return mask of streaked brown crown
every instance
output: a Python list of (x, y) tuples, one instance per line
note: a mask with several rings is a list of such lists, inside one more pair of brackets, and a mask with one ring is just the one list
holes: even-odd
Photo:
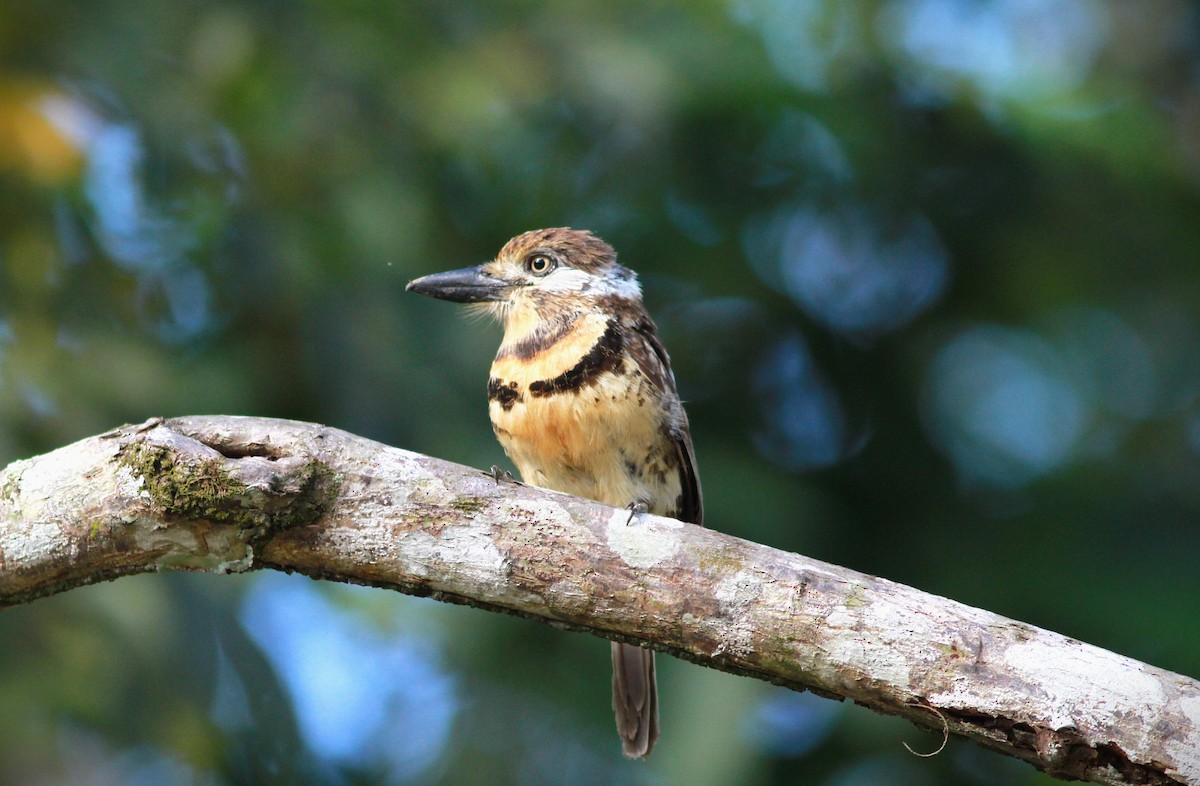
[(532, 230), (521, 234), (508, 241), (498, 254), (498, 258), (521, 259), (534, 252), (548, 252), (558, 256), (561, 262), (591, 274), (616, 263), (616, 253), (613, 247), (587, 230), (579, 230), (565, 227)]

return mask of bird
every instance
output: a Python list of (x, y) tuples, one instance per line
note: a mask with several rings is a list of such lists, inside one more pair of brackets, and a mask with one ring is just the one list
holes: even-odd
[[(498, 319), (504, 331), (487, 383), (489, 414), (495, 435), (525, 482), (631, 510), (630, 523), (639, 510), (703, 525), (702, 495), (688, 420), (678, 393), (668, 354), (645, 307), (636, 273), (618, 263), (614, 248), (590, 231), (560, 227), (523, 232), (507, 242), (493, 260), (471, 267), (428, 275), (409, 282), (405, 290), (443, 300), (467, 304)], [(624, 756), (647, 758), (659, 737), (659, 702), (653, 650), (611, 641), (613, 708)]]

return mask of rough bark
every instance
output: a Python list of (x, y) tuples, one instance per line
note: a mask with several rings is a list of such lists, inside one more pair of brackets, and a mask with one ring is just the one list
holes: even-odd
[(157, 570), (244, 571), (266, 567), (376, 586), (538, 619), (553, 625), (644, 645), (714, 668), (839, 698), (976, 740), (986, 747), (1020, 758), (1056, 776), (1105, 783), (1200, 784), (1200, 683), (1054, 633), (882, 579), (664, 518), (644, 514), (628, 524), (630, 512), (519, 484), (321, 426), (261, 418), (189, 417), (125, 427), (13, 465), (0, 472), (0, 608), (97, 581)]

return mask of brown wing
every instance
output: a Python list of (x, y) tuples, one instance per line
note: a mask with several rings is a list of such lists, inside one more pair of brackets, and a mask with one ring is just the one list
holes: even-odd
[(703, 505), (702, 492), (696, 466), (694, 451), (685, 414), (680, 431), (674, 438), (676, 449), (679, 457), (682, 489), (680, 510), (676, 516), (681, 520), (703, 526)]
[(703, 526), (703, 507), (702, 494), (687, 416), (679, 399), (669, 357), (658, 336), (653, 322), (647, 315), (633, 323), (634, 335), (641, 339), (637, 346), (630, 347), (631, 353), (645, 376), (654, 384), (661, 389), (670, 401), (669, 407), (673, 422), (668, 424), (668, 431), (675, 448), (679, 468), (681, 485), (681, 497), (674, 517), (684, 521)]

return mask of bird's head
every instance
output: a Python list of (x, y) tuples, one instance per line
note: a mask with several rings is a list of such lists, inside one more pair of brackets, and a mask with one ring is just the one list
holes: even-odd
[(424, 276), (408, 283), (406, 290), (436, 298), (456, 302), (476, 304), (495, 315), (511, 329), (515, 322), (534, 323), (584, 312), (595, 306), (601, 298), (610, 297), (640, 301), (641, 294), (635, 273), (617, 263), (615, 251), (611, 246), (588, 231), (565, 228), (550, 228), (530, 231), (517, 236), (506, 243), (494, 260), (472, 267)]

